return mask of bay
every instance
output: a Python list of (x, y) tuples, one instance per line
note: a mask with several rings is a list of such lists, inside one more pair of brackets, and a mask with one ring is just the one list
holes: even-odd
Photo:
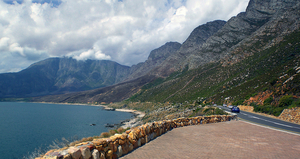
[[(27, 156), (38, 148), (45, 149), (57, 139), (60, 140), (64, 137), (64, 138), (68, 139), (76, 137), (80, 139), (84, 137), (98, 136), (103, 132), (108, 132), (110, 129), (103, 126), (108, 123), (119, 123), (124, 120), (132, 118), (132, 113), (113, 111), (106, 111), (102, 109), (102, 107), (93, 106), (77, 105), (53, 104), (39, 103), (6, 102), (0, 102), (0, 158), (12, 159)], [(90, 124), (97, 124), (94, 126), (90, 126)]]

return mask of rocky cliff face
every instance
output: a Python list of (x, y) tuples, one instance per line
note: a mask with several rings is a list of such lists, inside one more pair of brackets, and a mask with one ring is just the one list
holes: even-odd
[(164, 45), (150, 52), (150, 54), (148, 58), (145, 62), (140, 63), (131, 67), (131, 74), (128, 78), (127, 80), (129, 80), (137, 78), (147, 74), (150, 71), (154, 68), (161, 64), (164, 60), (176, 52), (181, 46), (181, 44), (177, 42), (169, 42)]
[(70, 58), (63, 58), (59, 60), (59, 66), (58, 70), (56, 74), (55, 86), (63, 90), (69, 90), (75, 88), (79, 88), (76, 90), (84, 90), (83, 87), (86, 87), (86, 89), (97, 88), (112, 85), (124, 80), (129, 74), (130, 67), (121, 65), (115, 62), (104, 60), (94, 60), (78, 61), (74, 59)]
[(220, 29), (224, 26), (226, 22), (221, 20), (217, 20), (215, 21), (209, 22), (205, 24), (201, 25), (194, 29), (190, 35), (177, 52), (175, 52), (169, 57), (160, 65), (152, 71), (151, 70), (151, 74), (154, 74), (158, 76), (167, 76), (171, 73), (177, 70), (181, 70), (184, 69), (184, 66), (180, 66), (180, 62), (184, 61), (187, 57), (194, 53), (198, 52), (198, 50), (204, 45), (207, 40), (207, 39), (213, 35)]

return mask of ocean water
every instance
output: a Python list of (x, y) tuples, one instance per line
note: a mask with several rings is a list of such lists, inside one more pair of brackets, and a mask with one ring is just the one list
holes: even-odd
[[(104, 125), (108, 123), (115, 124), (119, 123), (124, 120), (132, 118), (132, 114), (126, 112), (108, 111), (102, 110), (102, 107), (93, 106), (73, 105), (55, 104), (33, 103), (11, 102), (0, 102), (0, 159), (18, 159), (28, 155), (39, 148), (45, 149), (47, 147), (56, 139), (61, 141), (63, 137), (67, 139), (76, 138), (76, 137), (80, 139), (84, 137), (97, 136), (104, 132), (110, 131)], [(97, 125), (93, 126), (90, 126), (92, 123)]]

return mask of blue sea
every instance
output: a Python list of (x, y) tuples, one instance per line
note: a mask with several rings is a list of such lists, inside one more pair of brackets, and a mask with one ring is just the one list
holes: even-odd
[[(113, 124), (117, 124), (124, 120), (132, 118), (132, 113), (113, 111), (106, 111), (102, 109), (102, 107), (93, 106), (75, 105), (54, 104), (36, 103), (10, 102), (0, 102), (0, 159), (18, 159), (28, 155), (40, 148), (45, 149), (56, 140), (76, 138), (80, 139), (84, 137), (98, 136), (103, 132), (108, 132), (110, 129), (103, 126), (108, 123)], [(90, 124), (97, 124), (94, 126), (90, 126)]]

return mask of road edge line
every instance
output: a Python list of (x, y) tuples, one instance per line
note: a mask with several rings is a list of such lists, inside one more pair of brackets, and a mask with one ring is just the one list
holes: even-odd
[(300, 133), (289, 131), (276, 128), (269, 126), (263, 125), (253, 122), (251, 122), (247, 120), (239, 118), (240, 121), (254, 125), (266, 128), (273, 130), (274, 130), (287, 133), (295, 135), (300, 136)]

